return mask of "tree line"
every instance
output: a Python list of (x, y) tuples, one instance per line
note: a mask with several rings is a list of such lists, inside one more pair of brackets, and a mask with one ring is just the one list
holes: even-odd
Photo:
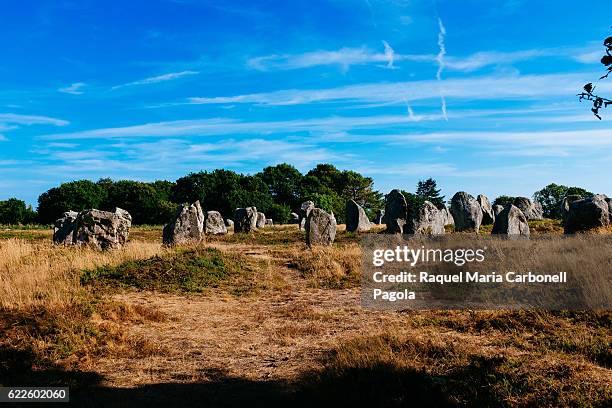
[[(254, 206), (278, 223), (287, 223), (291, 217), (291, 212), (298, 212), (302, 202), (310, 200), (318, 207), (334, 213), (339, 223), (345, 223), (345, 201), (352, 199), (363, 206), (370, 219), (374, 219), (376, 212), (384, 207), (384, 195), (373, 188), (373, 179), (350, 170), (340, 170), (330, 164), (319, 164), (304, 175), (292, 165), (284, 163), (273, 166), (269, 166), (254, 175), (245, 175), (229, 170), (221, 169), (191, 173), (173, 182), (161, 180), (150, 182), (123, 180), (116, 181), (106, 178), (97, 181), (79, 180), (64, 183), (50, 189), (39, 196), (36, 212), (23, 201), (13, 198), (0, 202), (0, 224), (51, 224), (67, 210), (79, 211), (92, 208), (111, 211), (116, 207), (124, 208), (132, 215), (134, 224), (165, 224), (171, 220), (180, 204), (200, 200), (204, 211), (217, 210), (225, 217), (231, 218), (235, 209), (241, 207)], [(571, 194), (588, 196), (593, 194), (581, 188), (551, 184), (534, 194), (533, 198), (543, 206), (545, 216), (549, 218), (561, 218), (559, 209), (564, 196)], [(430, 178), (418, 182), (414, 193), (402, 190), (410, 209), (417, 209), (426, 199), (439, 207), (445, 206), (445, 201), (434, 179)], [(512, 201), (514, 197), (500, 196), (493, 203), (503, 205)]]

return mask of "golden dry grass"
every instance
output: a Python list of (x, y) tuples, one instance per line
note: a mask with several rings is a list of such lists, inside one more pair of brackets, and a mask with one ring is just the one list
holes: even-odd
[[(291, 395), (307, 405), (370, 405), (377, 406), (419, 405), (442, 406), (603, 406), (610, 401), (612, 320), (610, 312), (463, 311), (371, 312), (360, 307), (358, 290), (361, 258), (359, 235), (340, 231), (335, 245), (308, 249), (297, 226), (278, 226), (253, 233), (210, 238), (203, 244), (248, 260), (249, 273), (225, 287), (191, 295), (131, 290), (114, 293), (112, 288), (100, 292), (78, 285), (82, 271), (104, 265), (116, 265), (188, 248), (163, 249), (158, 229), (135, 230), (127, 247), (119, 251), (99, 252), (88, 249), (54, 247), (47, 241), (16, 239), (0, 240), (0, 383), (12, 381), (33, 382), (38, 371), (54, 368), (53, 375), (60, 384), (67, 380), (59, 374), (81, 369), (98, 373), (109, 387), (121, 387), (133, 397), (140, 388), (147, 397), (164, 398), (169, 388), (155, 388), (155, 384), (191, 385), (177, 397), (196, 396), (202, 405), (211, 405), (210, 395), (223, 395), (222, 402), (232, 406), (231, 398), (240, 399), (238, 406), (274, 401), (279, 395)], [(566, 259), (559, 258), (556, 263), (577, 262), (569, 250)], [(587, 246), (591, 237), (582, 237)], [(118, 402), (111, 398), (106, 405)]]
[(115, 265), (125, 261), (147, 258), (167, 251), (159, 243), (132, 241), (123, 250), (99, 252), (90, 248), (64, 247), (54, 246), (50, 241), (42, 242), (17, 239), (0, 240), (0, 307), (7, 308), (17, 308), (25, 306), (54, 305), (60, 306), (71, 302), (76, 292), (80, 291), (79, 279), (81, 270), (103, 265)]
[(292, 260), (292, 266), (298, 270), (304, 278), (308, 279), (313, 286), (327, 288), (345, 288), (356, 287), (360, 283), (361, 265), (361, 249), (358, 244), (352, 243), (339, 246), (320, 247), (293, 249), (288, 254)]

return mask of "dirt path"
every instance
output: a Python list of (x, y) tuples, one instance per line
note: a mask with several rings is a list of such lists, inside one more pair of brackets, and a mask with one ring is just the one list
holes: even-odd
[(318, 358), (339, 339), (358, 333), (366, 326), (383, 325), (397, 318), (391, 314), (383, 315), (363, 311), (359, 305), (359, 289), (327, 290), (310, 288), (297, 272), (287, 267), (285, 259), (273, 259), (264, 246), (216, 244), (226, 250), (238, 251), (256, 259), (269, 261), (273, 274), (283, 282), (283, 289), (270, 291), (255, 296), (235, 297), (221, 290), (214, 290), (206, 294), (185, 296), (145, 292), (130, 292), (116, 295), (115, 299), (130, 305), (146, 305), (162, 312), (170, 318), (160, 323), (147, 323), (125, 327), (129, 332), (163, 348), (163, 355), (140, 359), (116, 358), (105, 358), (96, 363), (97, 371), (107, 379), (104, 385), (127, 387), (151, 383), (205, 380), (220, 373), (226, 376), (239, 377), (251, 380), (276, 379), (290, 379), (304, 371), (316, 367)]

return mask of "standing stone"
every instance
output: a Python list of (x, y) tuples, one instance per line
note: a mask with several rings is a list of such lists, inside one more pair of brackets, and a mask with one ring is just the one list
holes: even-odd
[(273, 219), (266, 219), (265, 221), (265, 225), (268, 226), (273, 226), (274, 224)]
[(428, 201), (425, 201), (405, 226), (404, 232), (410, 234), (425, 234), (434, 235), (445, 234), (444, 224), (445, 220), (444, 213), (437, 208), (434, 204)]
[(129, 230), (131, 226), (132, 218), (128, 212), (119, 208), (115, 208), (114, 212), (102, 211), (95, 209), (80, 212), (77, 217), (74, 235), (74, 243), (78, 245), (90, 245), (96, 248), (104, 250), (121, 248), (126, 242), (129, 236)]
[(319, 208), (310, 209), (305, 225), (306, 235), (306, 242), (308, 246), (319, 245), (331, 245), (335, 239), (336, 231), (336, 220), (332, 213), (330, 214)]
[(378, 225), (382, 224), (383, 223), (384, 215), (385, 214), (384, 210), (379, 209), (376, 213), (376, 217), (375, 224)]
[(402, 193), (397, 189), (395, 189), (385, 196), (385, 210), (386, 233), (402, 233), (406, 223), (407, 211), (407, 205), (406, 200)]
[(218, 235), (222, 235), (227, 234), (227, 228), (224, 221), (222, 215), (217, 211), (207, 211), (204, 224), (204, 230), (205, 234)]
[(440, 211), (444, 222), (444, 226), (454, 226), (454, 219), (449, 209), (445, 204), (444, 206)]
[(234, 232), (244, 232), (246, 233), (254, 231), (257, 229), (257, 223), (258, 213), (256, 207), (248, 207), (244, 208), (239, 208), (235, 210), (234, 217)]
[(301, 204), (299, 217), (299, 221), (300, 229), (304, 229), (305, 227), (306, 218), (308, 217), (310, 211), (315, 208), (314, 202), (310, 201), (306, 201)]
[(583, 197), (579, 195), (569, 195), (565, 197), (564, 198), (561, 205), (561, 215), (564, 222), (569, 212), (570, 204), (578, 200), (581, 200)]
[(611, 225), (612, 223), (612, 198), (606, 198), (605, 200), (607, 201), (608, 205), (609, 219)]
[(574, 233), (600, 227), (606, 227), (610, 225), (609, 203), (604, 195), (595, 195), (595, 196), (575, 201), (570, 204), (568, 213), (566, 217), (564, 232), (568, 234)]
[(455, 224), (455, 231), (473, 231), (477, 233), (482, 222), (483, 215), (481, 207), (477, 200), (472, 196), (465, 192), (458, 192), (452, 197), (450, 211), (453, 217)]
[(489, 224), (493, 224), (495, 220), (495, 214), (488, 198), (484, 195), (481, 194), (477, 196), (477, 200), (480, 206), (483, 213), (483, 217), (482, 224), (485, 225)]
[(504, 209), (505, 208), (501, 205), (497, 204), (498, 205), (494, 205), (493, 208), (494, 215), (497, 217)]
[(363, 208), (352, 199), (346, 202), (346, 230), (350, 232), (360, 232), (367, 231), (371, 229), (371, 224)]
[(199, 201), (197, 201), (190, 205), (184, 204), (179, 207), (174, 220), (163, 228), (163, 243), (166, 245), (172, 245), (192, 243), (198, 243), (204, 238), (204, 215)]
[(291, 212), (290, 217), (289, 223), (292, 224), (299, 224), (300, 222), (300, 218), (298, 214), (293, 212)]
[(532, 202), (529, 198), (525, 197), (516, 197), (513, 202), (513, 204), (520, 209), (528, 220), (539, 220), (543, 219), (543, 213), (541, 205)]
[(64, 212), (62, 217), (56, 220), (54, 225), (53, 242), (57, 245), (70, 245), (74, 244), (74, 233), (76, 226), (76, 220), (78, 216), (78, 212), (72, 211)]
[(256, 228), (261, 229), (259, 228), (264, 228), (266, 224), (266, 217), (264, 213), (260, 212), (258, 212), (257, 215)]
[(498, 215), (495, 220), (492, 231), (492, 234), (496, 234), (512, 236), (530, 236), (530, 231), (527, 219), (519, 208), (509, 203)]
[(228, 218), (225, 220), (225, 224), (227, 228), (228, 228), (232, 227), (233, 229), (234, 224), (233, 220)]

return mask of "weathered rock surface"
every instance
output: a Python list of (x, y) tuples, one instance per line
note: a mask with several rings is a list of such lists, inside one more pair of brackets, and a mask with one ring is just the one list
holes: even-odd
[(565, 220), (569, 212), (570, 204), (575, 201), (582, 199), (583, 199), (583, 197), (579, 195), (569, 195), (565, 197), (564, 198), (561, 205), (561, 215), (563, 220)]
[(265, 225), (268, 226), (273, 226), (274, 224), (273, 219), (266, 219), (265, 221)]
[(314, 202), (310, 201), (306, 201), (301, 204), (299, 216), (299, 221), (300, 229), (304, 229), (305, 227), (306, 218), (307, 218), (311, 210), (315, 208), (315, 206)]
[(292, 224), (299, 224), (300, 222), (300, 218), (298, 214), (293, 212), (290, 214), (290, 218), (289, 223)]
[(234, 223), (232, 219), (227, 218), (225, 221), (225, 224), (227, 228), (233, 227), (234, 225)]
[(227, 234), (227, 228), (224, 221), (222, 215), (217, 211), (208, 211), (205, 218), (204, 229), (205, 234), (218, 235), (222, 235)]
[(569, 211), (566, 217), (564, 230), (566, 234), (574, 233), (600, 227), (606, 227), (610, 225), (609, 203), (604, 195), (595, 195), (595, 196), (575, 201), (569, 205)]
[(521, 236), (525, 237), (530, 235), (529, 225), (525, 216), (519, 208), (511, 204), (509, 204), (499, 213), (495, 220), (492, 231), (492, 234), (496, 234), (512, 236)]
[(609, 216), (610, 224), (612, 224), (612, 198), (606, 198), (607, 204), (608, 202), (608, 206)]
[(264, 228), (266, 224), (266, 217), (264, 213), (260, 212), (258, 212), (257, 215), (256, 228), (261, 229), (259, 228)]
[(406, 223), (407, 211), (407, 205), (406, 200), (402, 193), (397, 189), (395, 189), (385, 196), (385, 213), (386, 233), (403, 233), (403, 230)]
[(163, 228), (163, 243), (167, 245), (173, 245), (200, 242), (204, 236), (204, 215), (199, 201), (190, 205), (184, 204), (177, 210), (174, 220)]
[(454, 219), (448, 207), (444, 206), (440, 211), (443, 219), (444, 225), (445, 226), (450, 226), (450, 225), (454, 226)]
[(477, 200), (480, 206), (483, 213), (483, 217), (482, 224), (486, 225), (494, 223), (495, 219), (495, 214), (488, 198), (484, 195), (481, 194), (477, 196)]
[(478, 233), (482, 221), (483, 215), (481, 207), (477, 200), (472, 196), (465, 192), (458, 192), (452, 197), (450, 211), (453, 217), (455, 224), (455, 231), (473, 231)]
[(76, 220), (78, 216), (78, 212), (73, 211), (69, 211), (64, 213), (62, 217), (55, 221), (54, 228), (53, 238), (53, 242), (57, 245), (70, 245), (74, 244), (74, 233), (76, 226)]
[(371, 224), (363, 208), (352, 199), (346, 202), (346, 230), (352, 232), (360, 232), (367, 231), (371, 229)]
[(319, 208), (310, 209), (305, 225), (306, 235), (306, 242), (308, 246), (321, 245), (331, 245), (335, 239), (336, 231), (336, 220), (332, 213), (330, 214)]
[(77, 216), (74, 234), (74, 244), (79, 245), (90, 245), (98, 249), (104, 250), (121, 248), (127, 241), (132, 220), (130, 214), (126, 211), (118, 207), (112, 212), (96, 210), (96, 209), (82, 211)]
[(532, 202), (529, 198), (525, 197), (516, 197), (513, 202), (513, 205), (520, 209), (528, 220), (539, 220), (543, 219), (543, 213), (541, 205), (537, 203)]
[(384, 210), (379, 210), (381, 209), (377, 210), (376, 215), (375, 224), (378, 225), (384, 223), (384, 214), (385, 214)]
[(494, 215), (497, 217), (504, 209), (505, 208), (501, 205), (497, 204), (498, 205), (494, 205), (493, 208)]
[(445, 219), (444, 213), (437, 208), (434, 204), (426, 200), (414, 214), (404, 228), (404, 233), (411, 234), (432, 234), (437, 235), (445, 233), (444, 223)]
[(244, 232), (246, 233), (254, 231), (257, 229), (257, 223), (258, 213), (256, 207), (248, 207), (244, 208), (239, 208), (235, 210), (234, 217), (234, 232)]

